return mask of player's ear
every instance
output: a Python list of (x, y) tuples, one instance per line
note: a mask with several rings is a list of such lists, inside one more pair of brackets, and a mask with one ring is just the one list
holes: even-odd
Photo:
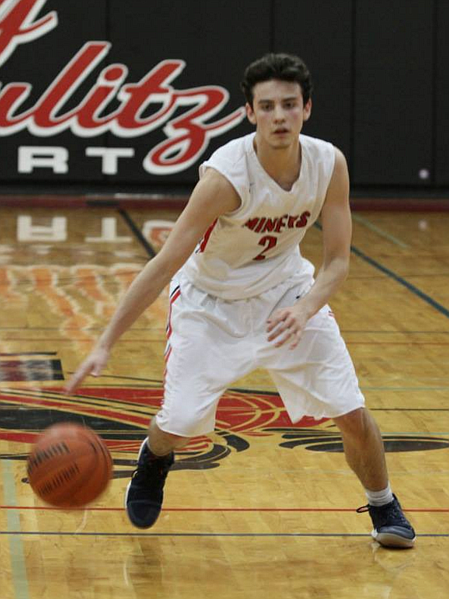
[(311, 113), (312, 109), (312, 100), (310, 97), (309, 99), (304, 106), (303, 111), (303, 120), (306, 121), (310, 118)]
[(247, 102), (245, 106), (246, 112), (246, 114), (248, 119), (251, 124), (256, 125), (256, 119), (252, 106), (248, 103)]

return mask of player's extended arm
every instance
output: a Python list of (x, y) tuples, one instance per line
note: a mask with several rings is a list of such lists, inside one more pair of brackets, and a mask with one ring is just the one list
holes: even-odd
[(79, 367), (66, 386), (66, 393), (73, 392), (88, 374), (98, 376), (106, 364), (112, 347), (119, 338), (134, 322), (157, 298), (173, 276), (186, 261), (209, 226), (221, 215), (237, 209), (240, 204), (240, 197), (227, 179), (213, 169), (208, 169), (195, 188), (186, 207), (178, 219), (165, 244), (156, 257), (149, 261), (140, 273), (134, 280), (121, 300), (112, 318), (90, 354)]
[(292, 307), (279, 310), (272, 315), (267, 324), (268, 340), (271, 341), (277, 338), (276, 345), (281, 345), (287, 341), (291, 343), (290, 347), (294, 348), (298, 343), (306, 323), (315, 314), (326, 304), (345, 279), (349, 271), (350, 247), (352, 228), (349, 201), (349, 179), (346, 161), (340, 150), (336, 149), (335, 166), (321, 214), (323, 233), (323, 261), (312, 289)]

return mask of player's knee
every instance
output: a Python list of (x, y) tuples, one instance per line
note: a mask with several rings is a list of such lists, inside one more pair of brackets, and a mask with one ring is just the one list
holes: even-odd
[(357, 437), (365, 433), (367, 425), (367, 412), (365, 408), (359, 408), (339, 417), (334, 418), (334, 422), (340, 430), (342, 434)]
[(156, 425), (152, 425), (149, 430), (149, 444), (152, 451), (159, 456), (181, 448), (188, 444), (189, 438), (163, 431)]
[[(182, 422), (177, 422), (172, 419), (174, 418), (169, 419), (158, 415), (152, 422), (150, 426), (150, 433), (151, 437), (171, 445), (173, 448), (180, 448), (187, 444), (191, 438), (198, 435), (198, 421), (193, 417), (183, 417)], [(175, 430), (180, 432), (179, 433), (167, 432)]]

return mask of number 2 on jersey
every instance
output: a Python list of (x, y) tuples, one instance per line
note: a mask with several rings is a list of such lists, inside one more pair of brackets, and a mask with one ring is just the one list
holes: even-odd
[(277, 237), (268, 235), (263, 237), (259, 240), (259, 245), (264, 246), (265, 246), (264, 250), (256, 256), (253, 260), (262, 260), (266, 259), (266, 255), (265, 254), (274, 247), (276, 246), (277, 242)]

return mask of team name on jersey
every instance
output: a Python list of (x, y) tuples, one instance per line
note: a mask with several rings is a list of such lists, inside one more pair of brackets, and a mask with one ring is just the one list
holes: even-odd
[(285, 229), (302, 228), (306, 226), (310, 215), (310, 211), (306, 211), (299, 215), (292, 215), (286, 214), (282, 216), (273, 218), (265, 217), (258, 217), (250, 218), (243, 226), (257, 233), (273, 232), (280, 233)]

